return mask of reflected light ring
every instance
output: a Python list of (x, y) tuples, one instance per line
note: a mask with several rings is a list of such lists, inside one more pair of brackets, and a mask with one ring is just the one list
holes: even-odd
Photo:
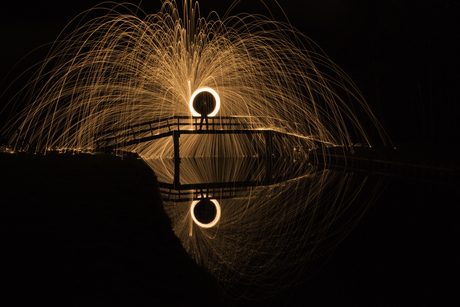
[(194, 209), (196, 205), (200, 200), (196, 200), (192, 202), (190, 211), (193, 221), (199, 226), (203, 228), (211, 228), (216, 225), (219, 221), (221, 216), (221, 209), (220, 205), (216, 199), (210, 199), (211, 202), (213, 202), (216, 208), (216, 215), (214, 219), (211, 223), (205, 224), (202, 223), (197, 220), (194, 214)]
[(218, 112), (220, 108), (220, 98), (218, 94), (214, 89), (207, 87), (203, 87), (198, 89), (192, 94), (192, 95), (189, 102), (189, 107), (191, 112), (193, 116), (201, 116), (201, 114), (196, 111), (193, 107), (193, 102), (195, 98), (199, 93), (204, 92), (208, 92), (212, 94), (216, 102), (216, 105), (214, 111), (207, 116), (211, 117), (215, 116)]

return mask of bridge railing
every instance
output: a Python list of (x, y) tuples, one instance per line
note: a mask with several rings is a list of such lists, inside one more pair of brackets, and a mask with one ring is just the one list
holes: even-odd
[(208, 117), (206, 122), (202, 117), (188, 116), (171, 116), (152, 121), (139, 123), (124, 127), (113, 129), (100, 134), (101, 136), (98, 141), (100, 148), (113, 148), (120, 144), (140, 143), (141, 142), (172, 135), (173, 131), (186, 131), (189, 133), (193, 131), (201, 130), (205, 133), (209, 133), (226, 131), (263, 129), (274, 125), (281, 126), (286, 125), (286, 121), (274, 118), (269, 118), (246, 116), (230, 116)]

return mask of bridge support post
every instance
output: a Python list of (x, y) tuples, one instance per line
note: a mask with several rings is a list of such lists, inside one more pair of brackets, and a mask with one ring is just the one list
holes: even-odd
[(265, 130), (263, 134), (264, 134), (265, 142), (265, 147), (266, 165), (265, 184), (271, 184), (272, 172), (272, 142), (273, 134), (271, 130)]
[(179, 147), (179, 143), (180, 131), (178, 130), (174, 130), (173, 133), (174, 154), (174, 180), (173, 184), (175, 190), (179, 190), (180, 186), (180, 162)]

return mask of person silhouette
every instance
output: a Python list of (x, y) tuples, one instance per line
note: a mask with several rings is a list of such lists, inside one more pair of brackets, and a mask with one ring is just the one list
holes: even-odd
[(207, 124), (206, 125), (206, 130), (208, 130), (208, 106), (206, 100), (202, 100), (201, 107), (201, 114), (200, 129), (201, 131), (203, 123)]

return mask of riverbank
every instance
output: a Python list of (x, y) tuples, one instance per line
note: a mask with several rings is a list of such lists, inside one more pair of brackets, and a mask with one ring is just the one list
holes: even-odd
[(210, 305), (221, 305), (224, 299), (219, 293), (214, 280), (187, 255), (171, 228), (169, 219), (164, 212), (154, 173), (142, 160), (101, 155), (78, 155), (50, 153), (45, 156), (25, 154), (0, 154), (0, 193), (1, 197), (2, 235), (5, 241), (2, 278), (7, 286), (3, 288), (10, 306), (34, 301), (54, 304), (86, 306), (149, 305), (159, 306)]

